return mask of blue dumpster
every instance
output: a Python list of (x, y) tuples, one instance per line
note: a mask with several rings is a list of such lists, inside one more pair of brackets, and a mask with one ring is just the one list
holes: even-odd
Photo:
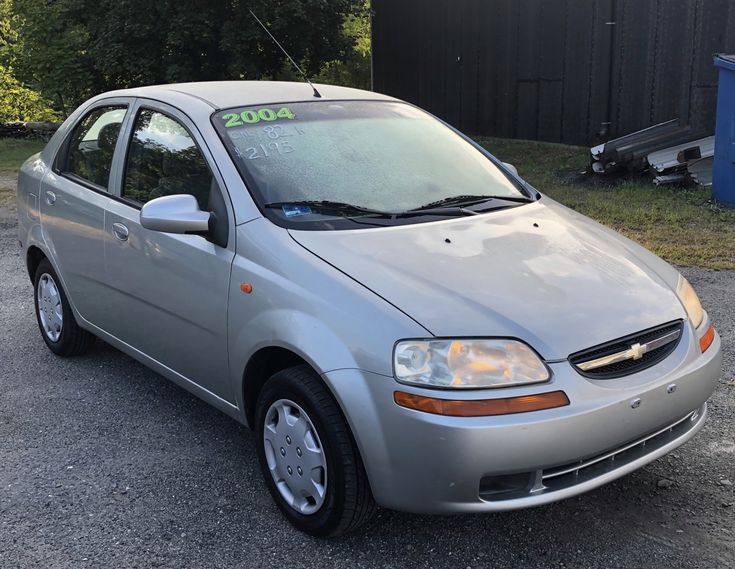
[(715, 152), (713, 170), (713, 196), (716, 201), (726, 205), (735, 206), (735, 55), (722, 55), (715, 55), (714, 62), (719, 69), (719, 81), (717, 107), (715, 135)]

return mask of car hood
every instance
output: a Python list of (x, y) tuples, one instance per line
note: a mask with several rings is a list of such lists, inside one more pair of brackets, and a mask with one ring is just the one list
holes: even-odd
[[(535, 203), (478, 216), (387, 228), (340, 231), (289, 231), (299, 244), (379, 295), (416, 320), (433, 335), (445, 337), (493, 336), (522, 338), (548, 360), (561, 359), (576, 351), (687, 316), (671, 285), (672, 268), (649, 253), (602, 226), (545, 197)], [(667, 280), (651, 268), (656, 263), (665, 269)]]

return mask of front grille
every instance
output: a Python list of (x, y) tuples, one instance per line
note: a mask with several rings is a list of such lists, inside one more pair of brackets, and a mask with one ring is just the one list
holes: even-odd
[[(672, 353), (680, 341), (683, 323), (679, 320), (605, 343), (570, 355), (569, 360), (579, 374), (594, 379), (612, 379), (632, 374), (646, 369), (660, 362)], [(646, 345), (659, 339), (677, 333), (679, 334), (674, 340), (644, 353), (637, 359), (626, 359), (591, 369), (582, 369), (582, 365), (604, 357), (627, 351), (636, 344)]]

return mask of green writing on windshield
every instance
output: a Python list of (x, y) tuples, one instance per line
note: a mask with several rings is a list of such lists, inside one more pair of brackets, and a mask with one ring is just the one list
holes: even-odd
[(251, 109), (245, 110), (239, 113), (224, 113), (221, 118), (225, 122), (224, 126), (227, 128), (237, 127), (246, 124), (255, 124), (262, 121), (271, 122), (280, 119), (295, 119), (294, 113), (287, 107), (283, 107), (276, 111), (270, 108), (264, 108), (256, 110)]

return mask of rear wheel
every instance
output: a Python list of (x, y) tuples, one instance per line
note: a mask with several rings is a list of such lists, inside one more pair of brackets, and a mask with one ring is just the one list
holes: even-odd
[(261, 391), (256, 409), (256, 429), (258, 455), (265, 480), (272, 495), (281, 510), (294, 526), (310, 535), (332, 537), (351, 531), (368, 520), (376, 509), (362, 462), (348, 427), (336, 403), (316, 373), (306, 365), (281, 371), (270, 378)]
[(38, 323), (43, 339), (51, 351), (60, 356), (70, 356), (79, 355), (87, 351), (94, 340), (94, 336), (80, 328), (77, 324), (65, 293), (53, 268), (47, 259), (43, 259), (39, 264), (35, 273), (34, 284), (35, 309)]

